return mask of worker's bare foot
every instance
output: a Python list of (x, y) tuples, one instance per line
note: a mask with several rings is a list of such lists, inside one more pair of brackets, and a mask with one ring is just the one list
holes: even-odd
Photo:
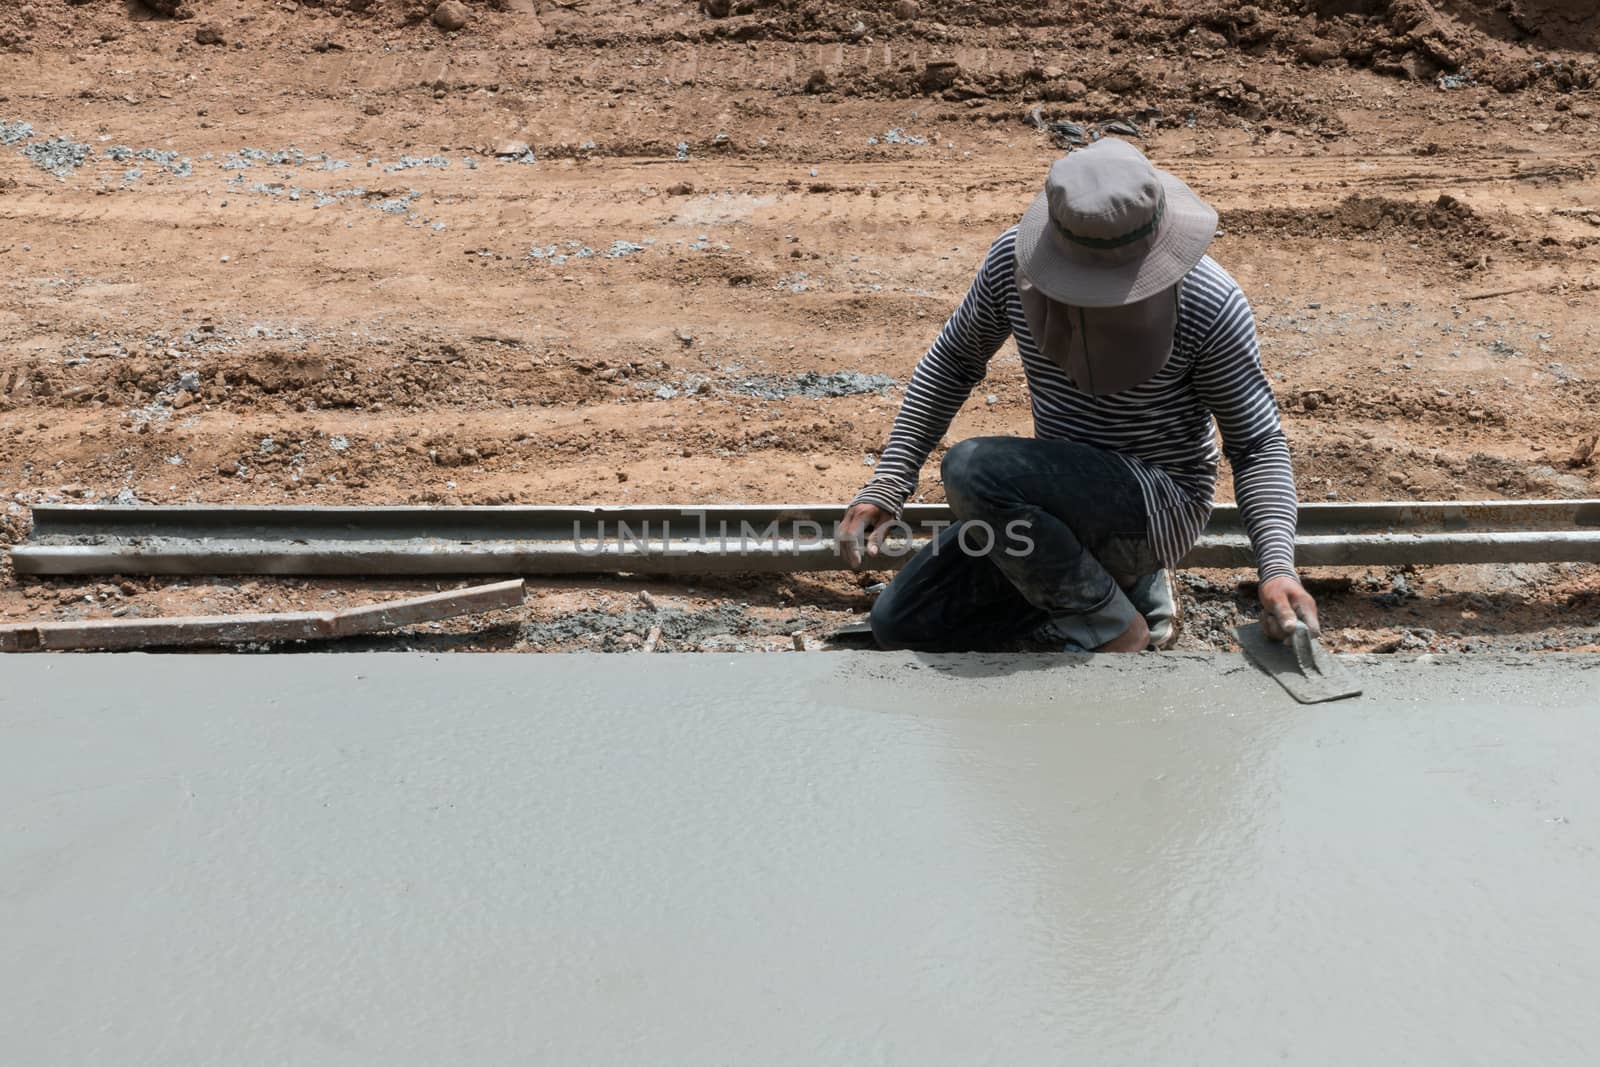
[(1150, 640), (1150, 632), (1146, 619), (1141, 615), (1136, 615), (1134, 621), (1124, 633), (1095, 649), (1096, 653), (1136, 653), (1144, 651), (1148, 648)]

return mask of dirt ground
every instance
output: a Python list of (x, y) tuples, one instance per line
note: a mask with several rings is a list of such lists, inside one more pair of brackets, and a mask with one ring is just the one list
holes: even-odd
[[(264, 0), (31, 0), (0, 14), (0, 538), (18, 540), (37, 501), (532, 504), (847, 501), (870, 473), (908, 376), (996, 235), (1015, 221), (1076, 129), (1129, 137), (1219, 207), (1222, 230), (1212, 252), (1252, 297), (1305, 501), (1600, 497), (1594, 434), (1600, 430), (1600, 17), (1589, 0), (1272, 0), (1248, 7), (1190, 0), (1060, 3), (574, 0), (268, 2)], [(663, 648), (788, 648), (861, 616), (882, 573), (668, 582), (535, 580), (525, 611), (411, 631), (390, 643), (439, 648), (635, 648), (660, 623)], [(1351, 650), (1600, 649), (1600, 570), (1582, 565), (1312, 572), (1331, 645)], [(20, 581), (0, 563), (0, 620), (277, 609), (402, 595), (435, 582), (243, 580)], [(1015, 351), (1006, 346), (948, 438), (1030, 431), (1028, 400)], [(1251, 610), (1249, 574), (1188, 573), (1186, 647), (1229, 647), (1226, 626)], [(941, 500), (935, 455), (917, 499)]]

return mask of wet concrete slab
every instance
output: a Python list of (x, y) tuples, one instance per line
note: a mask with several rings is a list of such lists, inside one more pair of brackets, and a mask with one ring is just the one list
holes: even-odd
[(0, 985), (6, 1062), (22, 1064), (561, 1064), (1541, 1064), (1600, 1063), (1600, 773), (1600, 658), (1357, 663), (1368, 695), (1348, 703), (1301, 707), (1235, 656), (1108, 659), (811, 654), (736, 656), (34, 656), (0, 662)]

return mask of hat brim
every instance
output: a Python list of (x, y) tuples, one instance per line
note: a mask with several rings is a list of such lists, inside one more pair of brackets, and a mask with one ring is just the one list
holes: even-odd
[(1118, 307), (1139, 302), (1177, 284), (1203, 259), (1217, 230), (1217, 213), (1177, 177), (1159, 169), (1157, 173), (1166, 190), (1166, 209), (1157, 232), (1146, 254), (1121, 264), (1088, 264), (1065, 256), (1053, 237), (1046, 194), (1041, 192), (1026, 211), (1018, 228), (1016, 251), (1018, 265), (1032, 283), (1049, 298), (1079, 307)]

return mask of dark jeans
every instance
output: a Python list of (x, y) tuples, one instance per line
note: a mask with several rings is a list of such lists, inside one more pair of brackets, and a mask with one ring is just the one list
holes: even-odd
[(928, 651), (995, 650), (1041, 641), (1090, 650), (1122, 634), (1138, 615), (1122, 587), (1160, 567), (1148, 539), (1147, 511), (1140, 487), (1126, 463), (1113, 453), (1071, 442), (988, 436), (960, 442), (948, 451), (941, 470), (947, 498), (957, 520), (909, 562), (881, 595), (870, 614), (874, 637), (883, 648)]

